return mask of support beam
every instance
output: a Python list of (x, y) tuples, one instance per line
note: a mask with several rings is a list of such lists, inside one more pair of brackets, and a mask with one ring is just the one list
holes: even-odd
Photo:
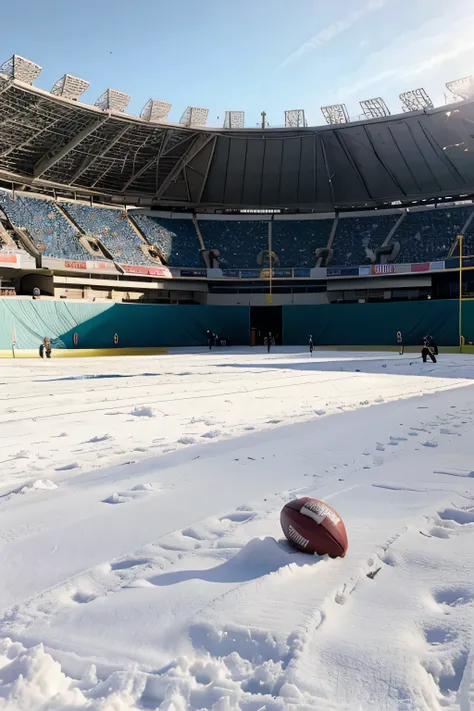
[(183, 168), (213, 139), (212, 135), (205, 133), (200, 133), (192, 144), (189, 149), (178, 161), (173, 168), (168, 174), (161, 185), (156, 194), (156, 198), (160, 199), (166, 191), (172, 182), (176, 179)]
[(86, 158), (79, 169), (71, 179), (71, 184), (74, 184), (83, 173), (87, 170), (99, 159), (105, 156), (123, 137), (132, 126), (128, 123), (110, 142), (101, 152), (95, 155), (87, 157)]
[(99, 128), (109, 119), (109, 115), (101, 118), (99, 120), (95, 120), (89, 124), (72, 139), (72, 140), (51, 156), (46, 156), (37, 163), (34, 169), (34, 179), (38, 179), (53, 166), (67, 155), (71, 151), (79, 145), (82, 141)]
[(207, 181), (214, 154), (216, 146), (217, 140), (217, 134), (213, 140), (213, 144), (210, 152), (209, 159), (207, 164), (205, 173), (203, 177), (202, 183), (199, 195), (198, 203), (201, 203), (202, 197)]
[(147, 161), (147, 163), (135, 173), (131, 177), (124, 186), (121, 191), (123, 193), (142, 175), (160, 159), (163, 150), (167, 142), (169, 135), (170, 131), (165, 130), (162, 142), (158, 151), (157, 154)]

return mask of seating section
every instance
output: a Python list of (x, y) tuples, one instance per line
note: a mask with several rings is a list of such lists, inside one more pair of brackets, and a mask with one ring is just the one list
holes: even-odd
[(114, 260), (119, 263), (134, 265), (148, 266), (155, 263), (141, 250), (141, 245), (145, 244), (131, 224), (126, 213), (119, 209), (98, 208), (78, 203), (61, 203), (64, 208), (84, 233), (90, 236), (98, 238), (112, 255)]
[(338, 224), (333, 244), (333, 257), (330, 265), (339, 266), (357, 266), (373, 262), (374, 260), (373, 254), (377, 248), (381, 246), (401, 215), (380, 215), (374, 214), (374, 216), (368, 216), (340, 218)]
[[(443, 260), (448, 256), (450, 249), (474, 208), (467, 207), (435, 209), (424, 211), (408, 212), (391, 240), (400, 243), (400, 251), (397, 257), (397, 263), (416, 263)], [(465, 248), (469, 249), (469, 243), (467, 239)]]
[(204, 266), (201, 259), (199, 239), (193, 221), (189, 219), (171, 219), (145, 215), (131, 212), (133, 219), (147, 238), (149, 242), (157, 246), (164, 257), (168, 265), (172, 267), (200, 267)]
[(219, 250), (221, 256), (220, 261), (222, 269), (256, 269), (260, 266), (257, 259), (262, 251), (268, 251), (268, 221), (236, 220), (199, 220), (199, 225), (206, 249)]
[(14, 198), (8, 193), (0, 190), (0, 207), (14, 226), (20, 228), (25, 228), (38, 249), (44, 256), (65, 259), (88, 259), (88, 253), (78, 240), (78, 232), (74, 227), (64, 216), (52, 201), (27, 197), (19, 195)]
[(314, 267), (317, 261), (316, 254), (316, 249), (327, 247), (330, 234), (334, 219), (310, 220), (291, 220), (275, 220), (273, 224), (272, 237), (272, 249), (278, 257), (280, 267)]

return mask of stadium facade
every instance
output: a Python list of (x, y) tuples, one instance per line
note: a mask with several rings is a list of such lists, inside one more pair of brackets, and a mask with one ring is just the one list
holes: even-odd
[(207, 111), (188, 107), (179, 125), (165, 121), (170, 105), (149, 100), (139, 119), (124, 113), (129, 97), (108, 89), (92, 107), (77, 101), (88, 83), (66, 74), (48, 93), (31, 85), (40, 67), (16, 56), (0, 72), (0, 296), (39, 294), (44, 298), (191, 304), (203, 307), (248, 305), (254, 331), (283, 333), (281, 308), (350, 303), (448, 299), (459, 298), (459, 266), (464, 267), (463, 296), (472, 294), (470, 273), (474, 244), (474, 101), (470, 98), (448, 106), (378, 116), (371, 102), (371, 119), (308, 128), (297, 111), (287, 128), (244, 128), (241, 112), (226, 112), (225, 128), (206, 128)]

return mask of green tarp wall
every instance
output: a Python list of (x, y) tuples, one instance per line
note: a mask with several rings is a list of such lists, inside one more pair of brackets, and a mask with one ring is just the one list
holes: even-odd
[[(54, 348), (68, 348), (93, 349), (114, 347), (114, 333), (118, 334), (120, 348), (191, 346), (206, 345), (205, 332), (208, 328), (223, 337), (230, 336), (235, 345), (249, 345), (249, 306), (226, 306), (118, 304), (0, 298), (0, 350), (11, 349), (12, 331), (16, 331), (17, 349), (36, 349), (45, 335), (52, 338)], [(458, 344), (458, 302), (454, 300), (415, 302), (302, 306), (283, 306), (283, 345), (304, 345), (311, 333), (316, 345), (376, 346), (395, 345), (397, 329), (402, 330), (406, 345), (419, 345), (424, 335), (430, 333), (439, 345), (453, 346)], [(467, 341), (474, 341), (474, 302), (466, 300), (463, 304), (463, 334)], [(78, 335), (77, 347), (74, 344), (74, 334)]]
[[(249, 309), (245, 306), (158, 305), (89, 303), (46, 300), (0, 299), (0, 350), (10, 349), (12, 344), (12, 329), (16, 330), (17, 349), (38, 349), (44, 336), (50, 336), (54, 348), (68, 348), (91, 349), (114, 348), (114, 333), (119, 335), (118, 346), (122, 348), (145, 347), (197, 346), (206, 344), (205, 332), (208, 328), (223, 338), (230, 337), (235, 345), (249, 345)], [(78, 335), (76, 347), (74, 343), (74, 333)]]
[[(396, 302), (357, 304), (341, 304), (310, 306), (283, 306), (283, 337), (285, 345), (305, 344), (310, 334), (317, 345), (344, 345), (365, 346), (369, 345), (392, 346), (396, 345), (396, 332), (401, 329), (406, 345), (420, 345), (424, 335), (431, 334), (439, 346), (454, 346), (459, 344), (458, 329), (458, 318), (459, 302), (455, 300), (431, 300), (415, 302)], [(464, 301), (462, 305), (463, 331), (466, 341), (474, 341), (474, 302)]]

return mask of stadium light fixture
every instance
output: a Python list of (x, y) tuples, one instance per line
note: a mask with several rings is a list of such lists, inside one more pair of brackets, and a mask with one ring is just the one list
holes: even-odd
[(285, 127), (290, 128), (295, 128), (306, 127), (307, 125), (305, 117), (305, 113), (303, 109), (299, 109), (295, 110), (285, 110)]
[(188, 106), (182, 115), (180, 120), (180, 124), (184, 126), (189, 127), (205, 126), (207, 122), (209, 111), (209, 109), (197, 107)]
[(345, 104), (335, 104), (321, 107), (321, 110), (325, 119), (328, 124), (339, 124), (348, 123), (349, 119), (347, 108)]
[(474, 76), (471, 75), (446, 83), (446, 88), (457, 98), (464, 100), (468, 100), (474, 98)]
[(51, 90), (51, 94), (74, 100), (78, 100), (90, 85), (90, 82), (68, 74), (64, 74), (54, 85)]
[(380, 118), (390, 116), (390, 111), (387, 106), (384, 100), (380, 97), (376, 97), (376, 98), (364, 100), (359, 102), (365, 118), (370, 119)]
[(99, 97), (95, 103), (95, 106), (104, 110), (109, 110), (119, 112), (124, 112), (130, 101), (130, 96), (119, 91), (109, 88)]
[(243, 129), (244, 125), (245, 115), (243, 111), (226, 111), (224, 123), (223, 128), (228, 129)]
[(400, 94), (399, 97), (402, 103), (402, 107), (403, 111), (408, 112), (430, 109), (434, 108), (434, 104), (429, 96), (423, 88), (417, 88)]
[(171, 103), (164, 102), (157, 100), (150, 99), (143, 108), (140, 114), (141, 119), (154, 123), (158, 123), (167, 119), (170, 110), (172, 105)]
[(13, 78), (28, 84), (32, 84), (34, 80), (38, 77), (42, 70), (40, 66), (31, 61), (24, 58), (18, 55), (13, 55), (12, 57), (3, 63), (0, 67), (0, 74), (4, 74), (9, 78)]

